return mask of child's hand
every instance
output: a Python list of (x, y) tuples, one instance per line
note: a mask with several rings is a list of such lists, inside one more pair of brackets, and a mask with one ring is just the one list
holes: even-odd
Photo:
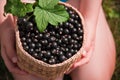
[(76, 64), (75, 62), (72, 67), (71, 67), (69, 71), (66, 72), (66, 74), (68, 74), (76, 68), (83, 65), (88, 63), (90, 60), (92, 56), (93, 50), (94, 52), (95, 42), (95, 33), (96, 31), (90, 33), (90, 30), (93, 31), (91, 29), (89, 30), (86, 31), (88, 31), (86, 35), (87, 36), (84, 46), (83, 46), (81, 55), (80, 60), (79, 58), (77, 62), (76, 60)]
[(17, 61), (16, 53), (15, 48), (15, 26), (14, 28), (15, 25), (13, 19), (13, 17), (9, 15), (0, 26), (0, 31), (1, 37), (0, 35), (1, 40), (0, 38), (1, 43), (0, 41), (1, 45), (1, 55), (4, 61), (6, 66), (11, 73), (23, 74), (27, 74), (25, 72), (19, 69), (16, 63)]
[[(8, 16), (0, 26), (0, 36), (1, 50), (1, 55), (4, 61), (6, 66), (11, 73), (16, 74), (27, 74), (27, 73), (19, 69), (16, 63), (17, 63), (17, 59), (15, 47), (15, 29), (16, 25), (15, 27), (16, 24), (12, 16), (10, 15), (8, 15)], [(21, 0), (21, 1), (29, 3), (33, 3), (36, 1), (34, 0)], [(5, 1), (6, 0), (2, 1), (5, 2)]]
[(95, 44), (95, 39), (96, 29), (92, 29), (91, 27), (92, 25), (88, 23), (90, 21), (87, 21), (86, 26), (85, 24), (86, 28), (86, 33), (85, 38), (86, 36), (84, 45), (82, 49), (82, 53), (80, 54), (82, 54), (82, 58), (77, 62), (74, 64), (74, 67), (80, 66), (84, 64), (89, 62), (93, 52)]
[[(90, 21), (92, 20), (86, 19), (84, 17), (85, 22), (84, 20), (85, 31), (86, 31), (85, 37), (85, 41), (84, 46), (83, 46), (81, 55), (82, 57), (75, 63), (74, 64), (71, 69), (67, 72), (66, 71), (67, 74), (74, 70), (75, 68), (83, 65), (84, 64), (88, 63), (90, 60), (92, 56), (93, 51), (94, 51), (95, 42), (95, 38), (96, 34), (95, 36), (96, 32), (96, 25), (95, 27), (96, 23), (94, 25), (93, 22)], [(74, 6), (79, 10), (79, 8), (81, 7), (77, 6), (74, 5), (77, 4), (79, 5), (80, 2), (78, 1), (79, 2), (75, 1), (77, 2), (74, 1), (73, 3), (73, 0), (69, 0), (68, 3)]]

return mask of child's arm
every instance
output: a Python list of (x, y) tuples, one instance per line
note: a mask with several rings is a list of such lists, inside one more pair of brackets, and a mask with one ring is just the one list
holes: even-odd
[[(83, 15), (86, 22), (86, 23), (89, 22), (90, 22), (95, 26), (93, 26), (95, 29), (97, 22), (98, 18), (101, 5), (102, 1), (103, 0), (80, 0), (80, 9), (79, 9), (82, 14)], [(89, 20), (90, 21), (88, 21), (88, 20)], [(93, 24), (93, 23), (94, 23), (95, 24)]]
[(80, 5), (79, 10), (82, 14), (84, 18), (85, 22), (85, 24), (87, 32), (86, 37), (87, 35), (86, 40), (84, 47), (83, 58), (78, 62), (73, 66), (79, 66), (88, 62), (89, 62), (90, 59), (92, 54), (88, 54), (91, 49), (94, 48), (94, 42), (96, 30), (96, 28), (98, 20), (99, 13), (101, 6), (102, 0), (80, 0), (80, 4), (78, 5)]

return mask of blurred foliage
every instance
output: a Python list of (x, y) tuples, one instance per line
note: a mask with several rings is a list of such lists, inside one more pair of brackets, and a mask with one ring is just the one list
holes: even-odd
[(119, 18), (120, 16), (120, 1), (119, 0), (115, 1), (111, 0), (104, 0), (103, 3), (103, 7), (106, 13), (106, 17), (110, 19), (115, 18)]
[(103, 7), (105, 11), (106, 15), (106, 17), (110, 26), (112, 32), (115, 40), (116, 46), (116, 53), (117, 51), (116, 58), (116, 66), (115, 71), (113, 75), (112, 80), (120, 80), (120, 0), (104, 0), (103, 3)]
[(0, 56), (0, 80), (13, 80), (13, 77), (12, 76), (7, 69), (2, 58)]
[[(120, 0), (103, 0), (103, 7), (106, 14), (106, 17), (110, 26), (110, 28), (113, 34), (115, 40), (116, 46), (117, 55), (116, 60), (116, 68), (112, 78), (112, 80), (120, 80)], [(8, 71), (4, 64), (3, 60), (0, 58), (0, 80), (13, 80), (12, 76), (11, 75)]]

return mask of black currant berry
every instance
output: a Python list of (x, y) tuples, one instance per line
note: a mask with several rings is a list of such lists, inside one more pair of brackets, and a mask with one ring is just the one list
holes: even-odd
[(59, 60), (62, 62), (66, 60), (67, 58), (63, 55), (61, 56), (59, 56)]

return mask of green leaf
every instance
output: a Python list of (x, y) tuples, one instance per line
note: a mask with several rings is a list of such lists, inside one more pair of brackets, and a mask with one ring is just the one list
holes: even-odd
[(14, 0), (7, 0), (6, 5), (4, 7), (4, 11), (7, 13), (11, 13), (11, 7), (13, 6), (13, 2), (14, 4), (18, 2), (20, 0), (16, 1), (18, 0), (15, 0), (15, 3)]
[(55, 5), (57, 5), (59, 1), (60, 0), (39, 0), (39, 5), (41, 8), (48, 9), (53, 9)]
[(25, 4), (23, 3), (19, 0), (7, 0), (7, 2), (5, 6), (4, 11), (7, 13), (11, 13), (15, 16), (21, 17), (26, 15), (26, 13), (34, 11), (33, 10), (32, 6), (33, 8), (33, 4)]
[(49, 22), (51, 25), (57, 26), (55, 25), (59, 25), (57, 24), (60, 23), (67, 21), (69, 17), (69, 15), (65, 9), (64, 6), (60, 5), (57, 5), (53, 8), (55, 9), (46, 10), (39, 7), (36, 7), (34, 12), (35, 18), (37, 25), (37, 26), (41, 33), (42, 32), (46, 29), (46, 28)]
[(65, 9), (64, 6), (60, 5), (58, 5), (52, 10), (46, 10), (45, 14), (47, 18), (49, 23), (56, 26), (57, 24), (58, 26), (58, 23), (64, 22), (68, 20), (69, 16), (69, 15)]
[(25, 5), (26, 9), (27, 14), (28, 13), (33, 11), (33, 4), (27, 4)]
[(45, 14), (45, 11), (41, 9), (38, 7), (36, 7), (34, 12), (35, 18), (37, 25), (38, 28), (40, 32), (43, 32), (46, 28), (48, 24), (48, 21), (45, 19), (47, 19), (44, 14)]
[(21, 16), (19, 17), (26, 15), (26, 11), (25, 13), (26, 9), (25, 6), (22, 4), (16, 3), (18, 4), (13, 4), (15, 5), (11, 6), (11, 11), (14, 16)]

